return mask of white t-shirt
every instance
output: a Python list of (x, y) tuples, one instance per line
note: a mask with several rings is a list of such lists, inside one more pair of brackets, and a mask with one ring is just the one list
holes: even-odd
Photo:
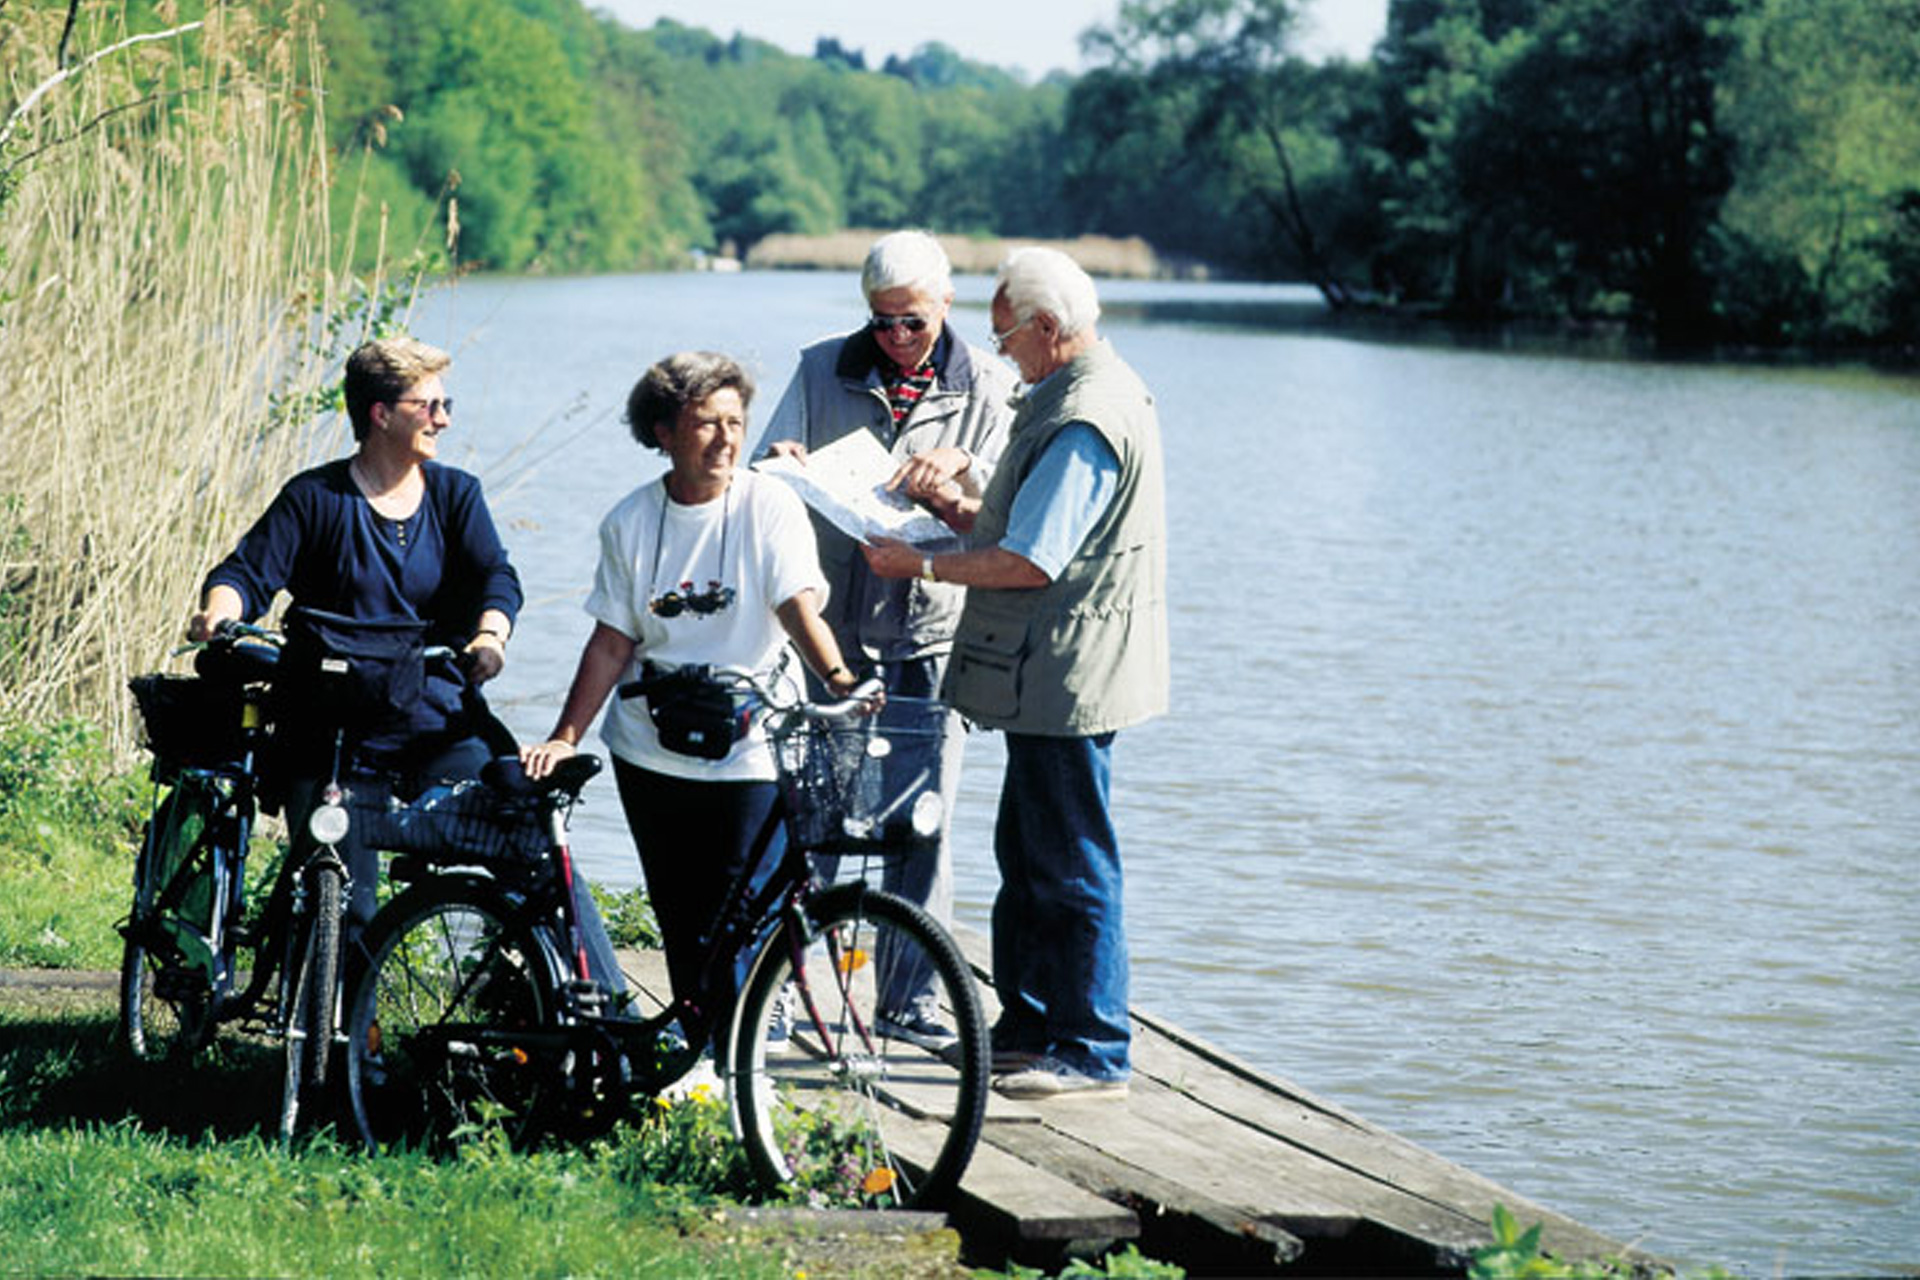
[[(702, 663), (772, 673), (789, 641), (774, 610), (806, 588), (816, 591), (816, 604), (824, 604), (828, 588), (818, 563), (815, 536), (803, 503), (789, 486), (743, 469), (735, 472), (726, 494), (702, 505), (683, 505), (668, 498), (664, 477), (634, 490), (608, 513), (600, 526), (600, 559), (585, 609), (593, 618), (637, 641), (633, 667), (626, 678), (637, 678), (644, 659), (668, 666)], [(701, 780), (771, 780), (775, 767), (758, 724), (722, 761), (708, 761), (662, 748), (643, 699), (622, 699), (613, 696), (600, 730), (607, 748), (620, 759), (663, 774)], [(734, 589), (731, 603), (712, 613), (684, 609), (669, 619), (651, 610), (650, 603), (671, 592), (699, 595), (717, 586)]]

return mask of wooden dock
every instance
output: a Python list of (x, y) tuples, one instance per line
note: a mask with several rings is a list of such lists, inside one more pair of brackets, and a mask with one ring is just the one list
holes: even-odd
[[(1198, 1275), (1459, 1275), (1474, 1249), (1489, 1244), (1493, 1207), (1505, 1204), (1523, 1224), (1542, 1223), (1544, 1248), (1567, 1261), (1622, 1256), (1656, 1268), (1662, 1264), (1236, 1058), (1150, 1013), (1135, 1009), (1132, 1083), (1126, 1100), (1023, 1103), (993, 1095), (982, 1137), (950, 1216), (971, 1258), (988, 1263), (1003, 1259), (1052, 1268), (1068, 1255), (1090, 1255), (1127, 1242)], [(657, 999), (665, 992), (664, 966), (654, 954), (624, 952), (623, 967), (644, 996)], [(984, 937), (963, 929), (960, 940), (979, 977), (991, 1018), (996, 1011)]]

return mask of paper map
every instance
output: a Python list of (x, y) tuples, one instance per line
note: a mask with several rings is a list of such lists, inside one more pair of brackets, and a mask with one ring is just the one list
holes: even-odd
[(792, 486), (808, 506), (851, 537), (866, 543), (878, 534), (917, 546), (931, 546), (952, 542), (956, 535), (944, 522), (902, 494), (885, 489), (899, 465), (870, 433), (859, 429), (818, 450), (810, 451), (804, 464), (790, 457), (768, 457), (753, 464), (754, 470), (779, 478)]

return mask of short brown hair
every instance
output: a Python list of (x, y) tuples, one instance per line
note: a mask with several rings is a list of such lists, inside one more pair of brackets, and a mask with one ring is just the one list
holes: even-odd
[(673, 424), (684, 407), (701, 402), (723, 389), (732, 388), (739, 394), (743, 409), (750, 404), (754, 390), (753, 379), (737, 361), (716, 352), (695, 351), (673, 354), (652, 365), (631, 390), (627, 403), (627, 421), (636, 440), (650, 448), (661, 449), (656, 429), (660, 423)]
[(371, 427), (371, 407), (378, 403), (392, 403), (421, 381), (444, 371), (451, 364), (451, 357), (445, 352), (408, 336), (370, 341), (353, 352), (345, 364), (344, 394), (355, 441), (364, 441)]

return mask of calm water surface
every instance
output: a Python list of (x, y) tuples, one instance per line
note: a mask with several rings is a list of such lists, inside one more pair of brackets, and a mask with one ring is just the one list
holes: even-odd
[[(1176, 713), (1118, 738), (1116, 764), (1136, 1002), (1537, 1200), (1658, 1253), (1759, 1275), (1920, 1271), (1920, 584), (1920, 383), (1861, 374), (1664, 365), (1387, 343), (1328, 331), (1205, 321), (1298, 294), (1243, 286), (1111, 285), (1104, 330), (1160, 397), (1169, 479)], [(545, 733), (584, 639), (598, 517), (659, 467), (618, 421), (626, 390), (648, 362), (674, 349), (709, 346), (741, 357), (762, 380), (761, 414), (781, 393), (798, 346), (858, 317), (852, 275), (750, 275), (467, 281), (427, 301), (417, 330), (454, 350), (460, 414), (444, 455), (483, 474), (530, 595), (499, 698), (518, 732)], [(988, 844), (1001, 757), (997, 737), (976, 735), (956, 819), (963, 918), (983, 929), (995, 881)], [(639, 874), (610, 785), (596, 786), (575, 827), (593, 875), (625, 886)], [(984, 342), (987, 281), (962, 281), (958, 327)]]

